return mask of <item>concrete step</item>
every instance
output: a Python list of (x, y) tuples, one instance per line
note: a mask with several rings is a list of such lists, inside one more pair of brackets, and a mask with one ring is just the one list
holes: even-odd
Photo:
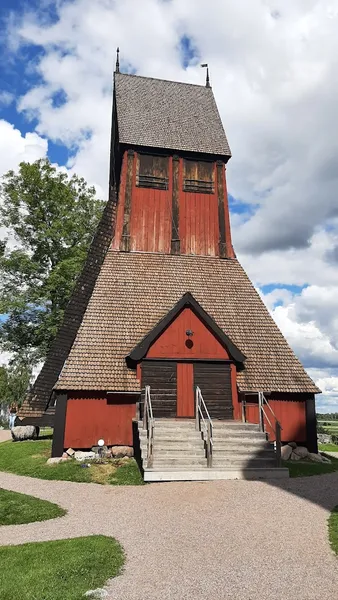
[[(156, 451), (160, 451), (158, 450), (169, 452), (179, 451), (182, 452), (189, 452), (190, 450), (194, 451), (197, 449), (204, 449), (204, 445), (202, 441), (194, 443), (188, 443), (180, 442), (175, 444), (164, 442), (164, 443), (157, 440), (154, 444)], [(140, 448), (147, 448), (147, 443), (142, 443)]]
[[(201, 432), (199, 432), (194, 429), (157, 429), (155, 426), (154, 436), (161, 438), (165, 437), (172, 438), (178, 438), (187, 439), (193, 437), (197, 438), (201, 438)], [(141, 435), (147, 435), (142, 433)]]
[(238, 430), (235, 428), (213, 428), (213, 436), (223, 438), (225, 437), (234, 438), (265, 439), (266, 439), (265, 433), (253, 430), (243, 430), (245, 429)]
[(251, 441), (246, 440), (242, 442), (238, 440), (215, 440), (213, 437), (213, 444), (215, 449), (225, 451), (229, 449), (230, 450), (242, 448), (245, 448), (251, 451), (262, 449), (273, 449), (273, 447), (270, 443), (263, 440)]
[(231, 458), (239, 456), (240, 458), (247, 457), (277, 457), (274, 451), (268, 448), (264, 449), (256, 450), (251, 451), (245, 448), (231, 449), (224, 450), (213, 447), (213, 457), (227, 457)]
[(153, 468), (144, 470), (144, 479), (146, 482), (167, 481), (201, 481), (224, 480), (258, 480), (262, 479), (266, 480), (283, 479), (289, 477), (289, 471), (285, 468), (230, 468), (222, 469), (218, 468), (196, 467), (188, 470), (183, 468), (163, 468), (159, 469)]
[(155, 468), (160, 468), (174, 467), (183, 467), (187, 469), (193, 466), (206, 466), (207, 462), (204, 456), (200, 457), (192, 455), (188, 456), (175, 457), (167, 456), (158, 456), (154, 451), (154, 459), (153, 463)]
[(223, 457), (224, 458), (213, 457), (212, 464), (213, 468), (242, 467), (240, 468), (249, 467), (253, 468), (257, 466), (264, 467), (272, 467), (276, 466), (276, 457), (269, 458), (253, 457), (244, 459), (246, 458), (235, 457), (231, 458)]
[[(191, 428), (195, 429), (195, 420), (189, 419), (190, 420), (182, 419), (156, 419), (155, 417), (155, 427), (158, 428)], [(139, 421), (139, 428), (143, 428), (143, 424)]]
[(184, 458), (189, 457), (205, 458), (205, 452), (203, 448), (196, 448), (183, 450), (167, 450), (159, 449), (156, 447), (154, 451), (154, 457), (159, 458)]
[(213, 428), (216, 429), (229, 429), (241, 431), (259, 431), (259, 428), (257, 424), (245, 423), (244, 423), (240, 421), (218, 420), (212, 420)]

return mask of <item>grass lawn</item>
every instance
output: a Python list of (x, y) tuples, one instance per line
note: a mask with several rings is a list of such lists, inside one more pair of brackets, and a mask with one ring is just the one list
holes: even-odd
[(16, 598), (23, 600), (83, 600), (86, 591), (102, 587), (108, 579), (114, 577), (120, 573), (124, 560), (124, 555), (121, 547), (114, 539), (104, 536), (90, 536), (79, 538), (46, 542), (32, 543), (16, 546), (0, 547), (0, 580), (1, 600), (12, 600)]
[(86, 468), (76, 461), (67, 461), (54, 465), (47, 465), (46, 461), (51, 456), (51, 440), (30, 440), (21, 442), (4, 442), (0, 444), (0, 471), (5, 471), (21, 475), (51, 480), (66, 480), (78, 482), (94, 482), (103, 484), (122, 485), (140, 485), (144, 483), (135, 459), (117, 459), (108, 464), (92, 464), (90, 468)]
[(336, 506), (331, 513), (331, 514), (328, 521), (329, 533), (329, 538), (331, 546), (334, 552), (338, 555), (338, 506)]
[(287, 467), (289, 470), (290, 477), (300, 477), (318, 475), (335, 472), (338, 471), (338, 459), (332, 458), (330, 456), (331, 464), (327, 463), (320, 463), (296, 461), (288, 461), (283, 463), (283, 466)]
[(0, 525), (4, 525), (21, 524), (51, 519), (65, 515), (66, 511), (57, 505), (44, 500), (39, 499), (23, 494), (6, 490), (0, 488)]
[(337, 452), (338, 454), (338, 445), (330, 443), (328, 444), (318, 444), (318, 447), (320, 451), (327, 452)]

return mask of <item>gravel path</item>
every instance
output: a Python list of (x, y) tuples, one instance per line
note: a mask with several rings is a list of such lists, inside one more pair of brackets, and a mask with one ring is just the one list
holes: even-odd
[(11, 438), (11, 434), (10, 430), (0, 430), (0, 443), (6, 441), (10, 440)]
[(208, 598), (219, 600), (295, 600), (317, 600), (323, 597), (338, 598), (338, 563), (328, 544), (327, 521), (330, 509), (338, 503), (338, 473), (273, 483), (240, 481), (232, 481), (152, 484), (142, 487), (113, 487), (65, 482), (45, 481), (0, 473), (0, 486), (29, 494), (58, 503), (69, 511), (66, 517), (44, 522), (0, 528), (0, 544), (13, 544), (94, 534), (103, 534), (116, 537), (125, 548), (127, 558), (124, 574), (110, 582), (107, 588), (110, 600), (204, 600)]

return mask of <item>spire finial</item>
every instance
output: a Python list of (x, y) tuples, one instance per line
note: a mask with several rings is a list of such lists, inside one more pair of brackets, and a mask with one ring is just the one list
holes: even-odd
[(210, 85), (209, 72), (208, 65), (207, 63), (203, 63), (202, 65), (201, 63), (201, 67), (206, 68), (206, 87), (208, 88), (212, 87)]
[(119, 61), (119, 47), (117, 47), (116, 56), (116, 65), (115, 72), (118, 73), (120, 72), (119, 66), (120, 68)]

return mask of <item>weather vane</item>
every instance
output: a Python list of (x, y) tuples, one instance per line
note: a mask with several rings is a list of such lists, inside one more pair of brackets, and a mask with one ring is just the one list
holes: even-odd
[(119, 47), (117, 47), (116, 58), (116, 65), (115, 72), (118, 73), (120, 72), (119, 67), (120, 66), (119, 63)]
[(209, 73), (208, 64), (206, 63), (205, 63), (201, 64), (202, 69), (203, 68), (206, 68), (206, 87), (210, 88), (211, 86), (210, 87)]

